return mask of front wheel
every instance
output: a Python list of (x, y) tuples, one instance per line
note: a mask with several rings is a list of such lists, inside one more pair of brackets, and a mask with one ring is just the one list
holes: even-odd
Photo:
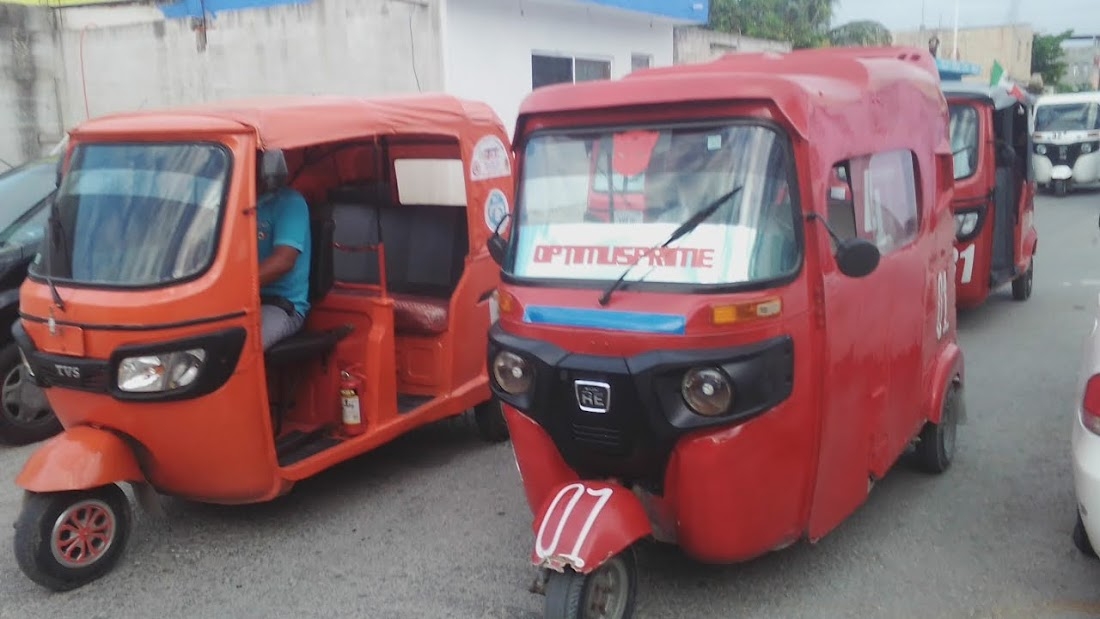
[(1012, 292), (1013, 298), (1017, 301), (1026, 301), (1032, 295), (1033, 280), (1034, 258), (1030, 262), (1027, 270), (1023, 275), (1012, 281)]
[(545, 619), (631, 619), (634, 615), (637, 585), (637, 569), (633, 551), (629, 549), (612, 558), (589, 574), (580, 574), (567, 567), (564, 573), (551, 571), (546, 586)]
[(48, 589), (59, 592), (75, 589), (96, 580), (110, 571), (121, 557), (129, 537), (132, 519), (130, 501), (117, 485), (111, 484), (94, 490), (50, 493), (27, 493), (22, 510), (15, 525), (14, 548), (16, 559), (21, 569), (30, 580)]
[(1058, 197), (1064, 197), (1067, 192), (1067, 181), (1063, 179), (1053, 181), (1053, 188), (1054, 194)]
[(940, 422), (936, 424), (928, 421), (921, 431), (916, 448), (916, 457), (918, 466), (927, 473), (940, 474), (946, 471), (953, 461), (956, 449), (956, 441), (957, 427), (962, 406), (961, 389), (958, 384), (952, 383), (945, 394)]
[(474, 419), (479, 435), (485, 442), (498, 443), (508, 440), (509, 433), (500, 402), (494, 398), (477, 406), (474, 411)]

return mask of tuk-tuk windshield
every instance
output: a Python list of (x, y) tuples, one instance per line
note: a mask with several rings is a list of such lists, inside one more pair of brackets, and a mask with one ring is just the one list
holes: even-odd
[(1079, 103), (1055, 104), (1044, 104), (1037, 107), (1035, 114), (1035, 131), (1039, 132), (1060, 131), (1086, 131), (1100, 129), (1100, 105), (1096, 102), (1083, 102)]
[(950, 106), (949, 132), (954, 161), (954, 179), (959, 180), (968, 178), (974, 174), (976, 170), (979, 147), (978, 135), (979, 121), (977, 110), (969, 105), (959, 104)]
[(225, 199), (230, 169), (230, 155), (224, 147), (207, 143), (95, 143), (76, 146), (70, 167), (56, 198), (47, 236), (47, 258), (38, 257), (32, 272), (81, 283), (115, 286), (147, 286), (164, 284), (192, 277), (206, 269), (213, 257), (216, 230)]
[[(505, 266), (512, 276), (524, 279), (606, 281), (618, 279), (625, 269), (637, 261), (626, 281), (713, 285), (726, 285), (779, 279), (794, 273), (802, 258), (796, 229), (797, 209), (792, 200), (793, 162), (784, 135), (762, 124), (728, 123), (724, 125), (536, 134), (526, 144), (519, 188), (513, 259)], [(696, 229), (662, 249), (656, 249), (685, 221), (722, 198), (724, 202)]]

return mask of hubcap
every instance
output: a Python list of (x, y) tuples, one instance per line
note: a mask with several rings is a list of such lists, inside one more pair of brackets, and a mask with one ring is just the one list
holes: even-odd
[(22, 425), (27, 425), (43, 422), (53, 415), (43, 391), (26, 378), (25, 369), (21, 363), (11, 370), (4, 378), (2, 390), (0, 390), (0, 402), (3, 414), (10, 419)]
[(56, 520), (51, 533), (51, 551), (54, 558), (62, 565), (69, 568), (82, 568), (90, 566), (102, 558), (110, 548), (116, 535), (116, 518), (110, 506), (99, 500), (86, 500), (75, 503), (65, 510)]
[(629, 578), (626, 566), (621, 559), (614, 559), (598, 569), (588, 577), (584, 599), (585, 603), (583, 614), (583, 619), (620, 619), (625, 615), (629, 591)]

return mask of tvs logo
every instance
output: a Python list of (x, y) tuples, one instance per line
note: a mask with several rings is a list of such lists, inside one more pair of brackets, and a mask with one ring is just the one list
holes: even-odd
[(577, 404), (580, 410), (587, 412), (594, 413), (603, 414), (608, 412), (610, 404), (610, 384), (603, 382), (598, 382), (582, 380), (577, 380), (575, 383), (575, 393)]
[(79, 379), (81, 375), (78, 367), (69, 365), (55, 364), (55, 369), (58, 375), (63, 377), (75, 379)]

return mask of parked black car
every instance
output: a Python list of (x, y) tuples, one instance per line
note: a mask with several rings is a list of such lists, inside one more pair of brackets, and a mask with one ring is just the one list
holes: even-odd
[(43, 393), (26, 375), (19, 351), (11, 336), (11, 328), (18, 316), (19, 289), (39, 248), (50, 211), (49, 204), (56, 188), (57, 172), (57, 156), (53, 156), (29, 162), (0, 174), (0, 379), (0, 442), (11, 444), (25, 444), (40, 441), (62, 430)]

